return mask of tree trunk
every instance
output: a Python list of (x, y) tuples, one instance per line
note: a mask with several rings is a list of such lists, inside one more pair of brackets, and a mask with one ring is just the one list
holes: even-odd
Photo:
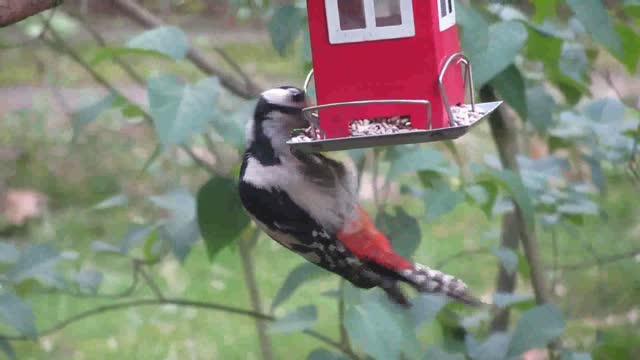
[(5, 27), (20, 21), (24, 19), (59, 5), (64, 1), (60, 0), (0, 0), (0, 27)]
[[(525, 222), (518, 204), (514, 202), (514, 233), (518, 233), (530, 268), (531, 283), (535, 294), (536, 302), (542, 304), (549, 302), (543, 271), (543, 266), (540, 259), (539, 252), (539, 248), (535, 234), (533, 229)], [(490, 124), (492, 136), (497, 148), (503, 168), (510, 170), (519, 176), (520, 174), (516, 156), (519, 152), (519, 148), (514, 120), (505, 115), (503, 111), (501, 109), (491, 114), (489, 122)], [(486, 85), (481, 88), (480, 93), (481, 100), (485, 102), (497, 101), (497, 98), (494, 90), (490, 85)], [(503, 236), (503, 246), (506, 239)], [(504, 283), (505, 286), (510, 284)]]
[[(501, 246), (516, 252), (518, 251), (520, 237), (517, 231), (516, 216), (515, 212), (509, 212), (503, 216), (501, 239)], [(515, 272), (510, 274), (503, 266), (500, 266), (498, 275), (496, 281), (496, 291), (500, 293), (514, 293), (517, 282), (517, 273)], [(492, 333), (497, 332), (503, 332), (507, 330), (509, 325), (510, 313), (509, 309), (499, 309), (492, 321), (490, 328)]]

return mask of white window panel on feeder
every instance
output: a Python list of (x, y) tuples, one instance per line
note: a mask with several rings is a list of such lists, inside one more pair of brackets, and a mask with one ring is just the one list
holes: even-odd
[(453, 0), (436, 0), (438, 3), (439, 23), (439, 27), (440, 31), (444, 31), (450, 28), (456, 24), (456, 20), (455, 1)]
[(330, 44), (337, 44), (382, 40), (411, 37), (415, 36), (415, 26), (412, 0), (325, 0), (325, 6), (327, 18)]

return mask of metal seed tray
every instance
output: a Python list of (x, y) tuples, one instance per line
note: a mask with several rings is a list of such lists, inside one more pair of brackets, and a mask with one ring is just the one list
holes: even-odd
[(293, 149), (308, 152), (320, 152), (339, 151), (353, 149), (420, 143), (425, 143), (439, 141), (456, 139), (467, 133), (470, 129), (476, 126), (486, 118), (502, 104), (502, 100), (497, 102), (481, 103), (475, 103), (476, 111), (483, 112), (483, 116), (472, 123), (468, 125), (443, 128), (438, 129), (413, 131), (383, 135), (362, 136), (337, 138), (311, 141), (307, 142), (286, 142)]

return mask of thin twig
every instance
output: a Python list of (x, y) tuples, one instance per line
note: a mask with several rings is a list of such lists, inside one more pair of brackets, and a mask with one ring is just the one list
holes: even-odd
[(152, 291), (156, 297), (157, 298), (161, 300), (165, 299), (165, 298), (160, 288), (152, 277), (148, 274), (144, 268), (140, 267), (139, 271), (146, 283)]
[(351, 349), (351, 344), (350, 346), (349, 337), (345, 325), (344, 321), (345, 317), (345, 312), (346, 308), (344, 298), (345, 280), (341, 278), (339, 282), (338, 310), (339, 327), (340, 337), (340, 343), (343, 348), (347, 349)]
[[(258, 87), (252, 84), (244, 84), (218, 67), (207, 60), (203, 54), (194, 48), (190, 48), (187, 54), (187, 58), (198, 68), (206, 74), (216, 76), (220, 79), (221, 84), (226, 87), (229, 91), (238, 96), (245, 99), (252, 99), (259, 95), (261, 91)], [(140, 4), (130, 0), (113, 0), (114, 4), (118, 6), (123, 13), (146, 28), (153, 28), (163, 26), (164, 22), (158, 17), (149, 11)]]
[(372, 153), (372, 187), (374, 204), (377, 210), (380, 205), (380, 201), (378, 189), (378, 184), (377, 184), (379, 173), (379, 149), (374, 149)]
[(337, 349), (350, 358), (355, 360), (360, 359), (351, 349), (343, 347), (341, 344), (331, 339), (324, 335), (312, 330), (305, 330), (304, 333), (320, 341)]
[[(640, 170), (637, 164), (636, 165), (638, 152), (639, 148), (640, 136), (635, 136), (633, 145), (632, 149), (627, 166), (628, 170), (633, 178), (634, 182), (638, 185), (640, 185)], [(619, 98), (621, 102), (624, 102), (624, 98), (622, 93), (617, 87), (613, 80), (612, 71), (609, 69), (603, 77), (609, 86)], [(640, 99), (639, 97), (637, 104), (629, 105), (629, 107), (633, 107), (640, 111)], [(640, 124), (639, 122), (636, 132), (640, 134)]]
[(612, 263), (620, 261), (634, 258), (640, 255), (640, 248), (637, 248), (630, 251), (624, 253), (612, 255), (604, 257), (599, 257), (596, 262), (586, 261), (579, 263), (567, 265), (561, 265), (557, 268), (564, 271), (572, 271), (579, 270), (596, 266), (601, 266)]
[[(44, 337), (61, 330), (68, 326), (93, 316), (110, 312), (131, 308), (146, 306), (174, 305), (176, 306), (196, 308), (214, 311), (219, 311), (269, 321), (274, 321), (278, 320), (274, 316), (254, 311), (221, 304), (204, 302), (178, 298), (166, 298), (164, 299), (141, 299), (101, 306), (74, 315), (44, 330), (38, 332), (38, 337)], [(354, 353), (348, 349), (342, 348), (340, 344), (333, 340), (313, 330), (305, 330), (304, 333), (342, 352), (352, 358), (357, 359)], [(32, 341), (32, 337), (21, 335), (10, 335), (0, 334), (0, 340), (15, 341)]]
[(462, 258), (475, 255), (489, 255), (490, 253), (489, 249), (485, 248), (479, 248), (477, 249), (462, 250), (447, 257), (443, 259), (436, 263), (435, 267), (439, 269), (443, 268), (453, 261)]
[[(95, 80), (112, 94), (118, 97), (129, 100), (125, 95), (109, 82), (106, 78), (96, 71), (72, 48), (68, 46), (56, 31), (52, 28), (49, 32), (55, 40), (52, 41), (43, 37), (42, 40), (55, 51), (60, 51), (70, 57), (79, 65), (92, 76)], [(218, 172), (214, 167), (198, 156), (186, 145), (181, 145), (180, 148), (187, 153), (196, 164), (207, 171), (211, 174), (215, 174)], [(148, 123), (152, 123), (152, 116), (142, 109), (143, 116)]]
[[(137, 73), (131, 66), (130, 64), (124, 61), (117, 55), (112, 58), (113, 62), (117, 64), (134, 82), (141, 86), (145, 86), (145, 82), (144, 78)], [(105, 47), (108, 45), (106, 41), (102, 35), (83, 17), (77, 17), (77, 18), (88, 32), (100, 46)]]
[(551, 277), (551, 283), (550, 288), (552, 292), (555, 291), (557, 284), (559, 276), (558, 272), (559, 270), (559, 254), (557, 234), (556, 230), (552, 228), (551, 233), (552, 247), (553, 269)]
[[(85, 311), (70, 317), (46, 329), (39, 332), (38, 336), (42, 337), (63, 329), (71, 324), (96, 315), (118, 310), (135, 307), (155, 305), (172, 305), (188, 307), (192, 307), (242, 315), (258, 319), (262, 319), (272, 321), (277, 320), (273, 317), (262, 313), (226, 305), (196, 301), (181, 299), (142, 299), (101, 306)], [(13, 341), (18, 340), (32, 340), (31, 337), (19, 335), (14, 336), (6, 335), (0, 335), (0, 339)]]
[(196, 154), (193, 151), (190, 147), (185, 145), (181, 145), (180, 148), (199, 166), (204, 169), (212, 175), (218, 175), (218, 170), (211, 164), (207, 162)]
[(118, 90), (104, 77), (92, 68), (75, 50), (68, 46), (54, 28), (51, 28), (48, 33), (52, 36), (53, 40), (48, 39), (44, 36), (41, 40), (47, 45), (55, 51), (62, 52), (71, 58), (94, 78), (94, 80), (107, 89), (111, 94), (122, 96), (122, 93)]
[(253, 88), (257, 88), (257, 87), (250, 77), (234, 59), (222, 48), (217, 47), (213, 49), (220, 55), (223, 60), (228, 63), (233, 70), (244, 80), (246, 86)]
[(92, 294), (70, 291), (62, 291), (58, 290), (54, 291), (48, 291), (50, 290), (35, 293), (35, 295), (52, 295), (56, 294), (78, 298), (105, 299), (122, 299), (131, 296), (137, 288), (139, 284), (139, 279), (140, 267), (144, 264), (141, 262), (136, 260), (132, 260), (132, 279), (130, 284), (126, 288), (119, 292), (111, 294), (98, 293)]

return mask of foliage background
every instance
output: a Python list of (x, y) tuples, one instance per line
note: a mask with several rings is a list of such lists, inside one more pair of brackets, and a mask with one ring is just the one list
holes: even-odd
[(474, 67), (476, 86), (482, 100), (498, 97), (508, 102), (501, 112), (462, 141), (351, 152), (337, 155), (362, 169), (361, 196), (400, 253), (459, 276), (487, 300), (499, 305), (490, 309), (468, 309), (433, 296), (414, 297), (414, 308), (407, 312), (394, 308), (378, 291), (361, 292), (283, 250), (254, 229), (238, 205), (234, 189), (243, 142), (243, 128), (259, 89), (284, 83), (300, 84), (311, 64), (303, 1), (113, 1), (72, 1), (0, 31), (0, 128), (0, 351), (7, 358), (105, 358), (294, 358), (327, 359), (356, 358), (496, 359), (552, 357), (566, 359), (632, 359), (638, 357), (638, 303), (640, 298), (638, 205), (638, 76), (640, 3), (636, 1), (556, 0), (456, 2), (462, 44)]

